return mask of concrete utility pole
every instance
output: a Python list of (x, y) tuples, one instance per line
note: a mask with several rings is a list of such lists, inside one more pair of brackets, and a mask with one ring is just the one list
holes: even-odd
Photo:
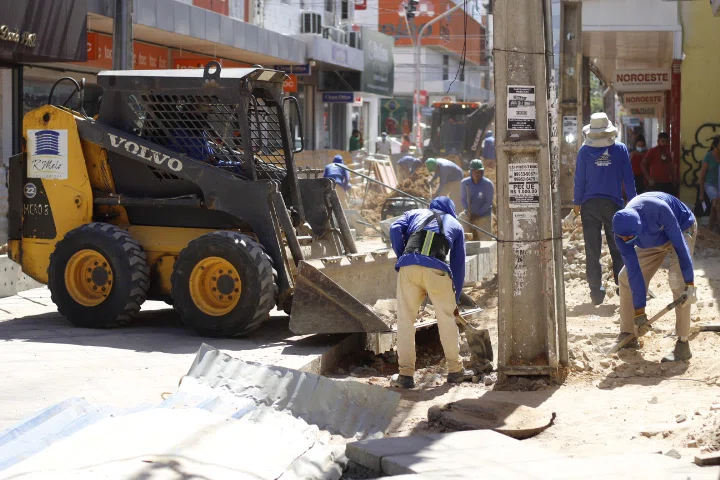
[(550, 0), (505, 0), (494, 4), (494, 43), (496, 110), (497, 172), (496, 190), (498, 197), (499, 350), (498, 367), (501, 376), (516, 375), (557, 375), (568, 359), (564, 304), (563, 266), (559, 190), (559, 153), (556, 109), (557, 103), (554, 85), (551, 8)]
[(560, 47), (560, 59), (559, 116), (562, 128), (560, 136), (560, 145), (561, 171), (560, 184), (562, 207), (572, 209), (575, 166), (577, 154), (582, 143), (583, 107), (582, 101), (583, 93), (582, 21), (582, 3), (578, 0), (563, 0), (561, 4)]
[(133, 68), (133, 0), (115, 0), (115, 7), (113, 29), (113, 70), (128, 70)]

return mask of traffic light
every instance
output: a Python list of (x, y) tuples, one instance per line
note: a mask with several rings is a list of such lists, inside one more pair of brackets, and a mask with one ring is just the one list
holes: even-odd
[(406, 6), (406, 14), (408, 19), (411, 19), (415, 17), (417, 11), (417, 7), (419, 3), (419, 0), (408, 0), (408, 2)]

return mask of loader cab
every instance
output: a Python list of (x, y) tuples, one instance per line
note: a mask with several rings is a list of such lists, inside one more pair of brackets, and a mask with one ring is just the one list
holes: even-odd
[[(293, 164), (293, 154), (300, 150), (293, 144), (286, 118), (286, 109), (296, 109), (297, 103), (284, 99), (282, 90), (283, 72), (258, 68), (240, 69), (221, 69), (219, 65), (209, 65), (204, 69), (129, 71), (111, 71), (98, 73), (98, 83), (103, 89), (103, 99), (96, 122), (115, 128), (120, 132), (139, 137), (177, 153), (175, 158), (138, 148), (136, 153), (148, 158), (148, 162), (129, 162), (113, 152), (108, 152), (108, 161), (118, 192), (134, 196), (151, 196), (159, 198), (199, 197), (202, 193), (195, 182), (179, 176), (157, 167), (158, 162), (171, 162), (178, 167), (188, 161), (195, 161), (218, 168), (228, 175), (250, 181), (267, 180), (277, 182), (290, 205), (300, 211), (297, 180)], [(199, 228), (241, 228), (237, 221), (218, 211), (197, 212), (165, 207), (161, 216), (166, 226), (188, 225), (188, 215), (196, 215), (189, 224)], [(147, 208), (128, 208), (131, 223), (156, 222), (157, 213)], [(134, 153), (137, 145), (120, 135), (114, 135), (114, 142), (123, 142)]]

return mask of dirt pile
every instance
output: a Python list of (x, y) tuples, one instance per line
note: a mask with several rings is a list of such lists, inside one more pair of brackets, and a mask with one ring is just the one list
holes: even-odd
[[(572, 286), (584, 284), (587, 278), (586, 267), (586, 256), (582, 225), (579, 215), (572, 225), (563, 225), (563, 252), (565, 261), (564, 268), (564, 281)], [(605, 288), (608, 298), (614, 298), (616, 291), (612, 267), (612, 261), (608, 245), (604, 233), (602, 236), (601, 264), (602, 270), (602, 282)]]
[[(417, 169), (411, 177), (404, 180), (398, 184), (397, 189), (416, 197), (427, 200), (429, 196), (429, 189), (425, 182), (430, 180), (433, 176), (423, 165)], [(403, 196), (395, 191), (388, 194), (380, 194), (376, 192), (370, 191), (365, 202), (365, 208), (360, 212), (369, 223), (378, 224), (381, 220), (382, 207), (387, 198), (400, 197)]]
[(0, 246), (0, 255), (3, 255), (7, 254), (8, 250), (8, 245), (6, 244)]

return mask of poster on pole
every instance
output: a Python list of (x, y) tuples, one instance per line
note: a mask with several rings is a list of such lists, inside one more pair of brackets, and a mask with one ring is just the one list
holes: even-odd
[(575, 141), (578, 137), (578, 116), (563, 116), (563, 135), (567, 143), (571, 143)]
[(507, 107), (507, 114), (508, 130), (515, 130), (534, 131), (536, 128), (536, 94), (534, 86), (508, 86)]
[(534, 163), (518, 163), (509, 165), (509, 192), (510, 208), (521, 208), (526, 207), (539, 208), (539, 173), (538, 164)]

